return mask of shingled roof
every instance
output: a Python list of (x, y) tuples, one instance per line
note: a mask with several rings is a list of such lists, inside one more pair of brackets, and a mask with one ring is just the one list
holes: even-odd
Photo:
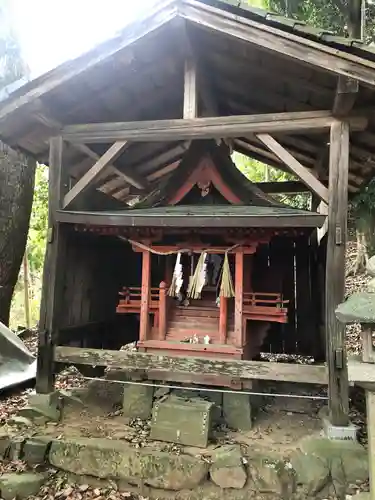
[[(333, 109), (339, 75), (357, 79), (360, 86), (353, 112), (367, 115), (369, 122), (366, 130), (351, 133), (349, 192), (356, 193), (375, 173), (375, 122), (372, 111), (375, 103), (375, 50), (356, 40), (336, 36), (326, 31), (312, 28), (301, 22), (248, 6), (242, 2), (227, 0), (163, 0), (112, 39), (81, 56), (10, 92), (2, 92), (4, 100), (0, 102), (0, 137), (4, 142), (33, 156), (42, 162), (48, 162), (49, 138), (59, 133), (62, 126), (69, 124), (181, 118), (183, 97), (183, 70), (187, 43), (196, 56), (204, 87), (200, 96), (199, 112), (210, 116), (325, 110)], [(143, 194), (154, 191), (160, 182), (177, 168), (189, 145), (184, 141), (132, 144), (96, 184), (96, 189), (126, 203), (134, 188), (128, 181), (130, 174), (137, 179), (136, 190), (142, 184)], [(275, 138), (307, 168), (314, 169), (322, 182), (327, 183), (327, 149), (328, 136), (326, 132), (310, 135), (303, 133), (275, 134)], [(91, 145), (91, 154), (84, 148), (69, 147), (65, 157), (73, 182), (88, 169), (95, 156), (103, 154), (109, 144)], [(253, 136), (235, 138), (232, 145), (235, 150), (275, 167), (285, 169), (283, 163)]]

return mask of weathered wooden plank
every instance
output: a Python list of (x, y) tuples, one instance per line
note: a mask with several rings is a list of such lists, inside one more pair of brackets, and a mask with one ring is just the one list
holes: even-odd
[(375, 391), (371, 390), (366, 390), (366, 400), (367, 420), (368, 442), (369, 473), (370, 485), (371, 497), (375, 497)]
[(286, 194), (303, 193), (310, 192), (309, 188), (301, 182), (297, 181), (287, 181), (283, 182), (259, 182), (254, 184), (265, 193), (272, 194)]
[[(107, 172), (113, 173), (117, 175), (126, 182), (135, 187), (142, 190), (146, 188), (147, 183), (137, 176), (137, 175), (124, 172), (113, 165), (109, 164), (106, 168)], [(98, 154), (85, 144), (72, 144), (77, 150), (91, 158), (96, 162), (100, 160), (100, 155)]]
[(98, 176), (102, 173), (104, 169), (116, 159), (125, 149), (128, 145), (128, 141), (120, 141), (112, 145), (107, 151), (91, 168), (73, 187), (64, 197), (63, 208), (67, 208), (77, 197), (78, 195), (83, 193)]
[(352, 78), (348, 78), (340, 75), (338, 79), (337, 87), (333, 106), (332, 111), (333, 115), (337, 117), (344, 117), (348, 115), (352, 110), (358, 95), (359, 89), (359, 85), (358, 81)]
[(53, 351), (56, 340), (60, 309), (63, 297), (63, 271), (61, 267), (64, 261), (65, 249), (65, 236), (62, 232), (60, 225), (56, 222), (56, 210), (60, 208), (63, 189), (62, 174), (63, 152), (63, 140), (61, 136), (50, 139), (49, 182), (49, 201), (48, 234), (46, 257), (43, 278), (43, 285), (39, 331), (39, 340), (37, 366), (36, 391), (42, 393), (48, 393), (53, 391), (55, 382), (54, 369)]
[[(63, 138), (71, 142), (88, 143), (118, 141), (125, 141), (130, 140), (134, 142), (153, 141), (171, 141), (195, 139), (203, 139), (229, 137), (237, 137), (254, 133), (269, 133), (278, 132), (282, 133), (321, 130), (328, 129), (335, 120), (330, 111), (308, 111), (306, 112), (297, 112), (266, 114), (229, 116), (166, 120), (84, 124), (65, 126), (62, 131)], [(367, 119), (363, 117), (348, 117), (347, 121), (353, 129), (358, 130), (367, 126)]]
[(232, 360), (191, 357), (176, 357), (159, 354), (151, 354), (127, 351), (115, 351), (64, 347), (58, 346), (55, 350), (55, 361), (60, 363), (81, 364), (99, 366), (107, 366), (127, 370), (156, 370), (171, 375), (173, 381), (173, 373), (184, 374), (221, 375), (246, 380), (254, 379), (287, 381), (314, 384), (327, 384), (327, 368), (322, 365), (308, 365), (280, 363)]
[(294, 158), (284, 147), (268, 134), (258, 134), (257, 137), (263, 144), (283, 161), (292, 172), (324, 202), (328, 204), (328, 189), (305, 167)]
[(184, 79), (184, 93), (183, 116), (184, 119), (195, 119), (198, 115), (198, 105), (197, 82), (197, 66), (195, 61), (192, 57), (188, 57), (185, 62)]
[(192, 22), (220, 33), (243, 40), (270, 52), (277, 53), (284, 57), (288, 57), (306, 64), (312, 65), (334, 74), (339, 74), (356, 79), (372, 87), (375, 87), (374, 63), (354, 55), (346, 53), (303, 37), (286, 32), (231, 13), (193, 0), (185, 0), (180, 8), (181, 15)]
[(336, 318), (335, 311), (338, 305), (344, 300), (345, 282), (345, 257), (347, 233), (348, 193), (349, 143), (349, 126), (345, 123), (336, 122), (332, 126), (330, 138), (329, 202), (328, 211), (328, 229), (326, 275), (326, 293), (325, 316), (327, 355), (327, 359), (329, 370), (330, 417), (333, 425), (346, 426), (349, 421), (349, 405), (347, 364), (345, 344), (345, 327)]
[(152, 227), (198, 227), (202, 228), (209, 227), (265, 227), (272, 228), (311, 227), (315, 227), (323, 224), (325, 219), (325, 215), (320, 218), (313, 214), (306, 214), (295, 216), (283, 216), (279, 215), (271, 216), (219, 216), (201, 216), (197, 215), (188, 218), (182, 215), (156, 216), (150, 216), (135, 215), (129, 211), (129, 213), (118, 213), (94, 212), (76, 211), (78, 212), (60, 210), (57, 214), (57, 218), (58, 222), (104, 226), (139, 227), (149, 227), (152, 222)]

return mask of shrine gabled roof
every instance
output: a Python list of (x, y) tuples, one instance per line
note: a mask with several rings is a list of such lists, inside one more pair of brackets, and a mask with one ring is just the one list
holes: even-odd
[[(353, 112), (366, 112), (369, 118), (368, 129), (351, 135), (349, 192), (354, 193), (375, 174), (375, 121), (372, 116), (375, 97), (375, 50), (356, 40), (339, 37), (326, 31), (313, 28), (297, 20), (284, 18), (264, 10), (248, 7), (245, 2), (237, 0), (163, 0), (113, 38), (74, 60), (65, 63), (42, 76), (19, 87), (15, 85), (0, 93), (0, 137), (4, 142), (33, 156), (41, 162), (48, 163), (49, 139), (60, 131), (63, 126), (72, 124), (177, 118), (182, 117), (184, 49), (187, 40), (196, 56), (205, 82), (218, 116), (302, 111), (331, 110), (335, 98), (338, 75), (344, 75), (358, 80), (360, 87)], [(119, 176), (109, 171), (98, 180), (96, 188), (126, 204), (131, 186), (125, 178), (129, 172), (145, 180), (147, 192), (155, 190), (155, 183), (177, 166), (187, 148), (186, 141), (167, 142), (132, 144), (115, 163)], [(290, 134), (275, 134), (275, 138), (306, 167), (314, 169), (326, 148), (328, 137), (324, 134)], [(253, 136), (234, 139), (233, 146), (235, 150), (282, 170), (284, 164)], [(71, 147), (67, 153), (73, 183), (80, 177), (86, 157), (84, 151)], [(108, 144), (97, 144), (91, 148), (100, 155), (108, 148)], [(322, 181), (326, 181), (328, 172), (322, 172)], [(200, 101), (200, 112), (206, 105)]]
[[(198, 169), (204, 159), (208, 157), (210, 161), (225, 185), (238, 200), (239, 204), (250, 206), (279, 207), (284, 206), (273, 198), (267, 195), (253, 183), (245, 177), (235, 165), (231, 159), (229, 149), (225, 143), (218, 144), (213, 140), (201, 140), (197, 141), (193, 141), (184, 156), (178, 168), (143, 199), (135, 205), (133, 209), (139, 209), (150, 208), (158, 206), (166, 206), (180, 188), (186, 183), (193, 172)], [(184, 204), (183, 197), (179, 203)]]
[(268, 207), (229, 205), (206, 206), (190, 206), (179, 205), (166, 207), (156, 207), (148, 209), (131, 209), (108, 212), (90, 212), (58, 211), (57, 220), (68, 223), (80, 224), (92, 226), (146, 227), (152, 227), (217, 228), (312, 228), (321, 227), (324, 223), (326, 216), (307, 211), (295, 209), (290, 207)]

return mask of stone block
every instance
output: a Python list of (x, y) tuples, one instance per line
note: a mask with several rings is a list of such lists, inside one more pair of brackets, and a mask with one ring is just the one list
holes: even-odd
[(46, 461), (47, 456), (51, 441), (51, 439), (47, 437), (34, 437), (27, 440), (24, 445), (22, 458), (27, 464), (31, 465), (44, 464)]
[(29, 419), (25, 417), (19, 415), (15, 415), (10, 418), (7, 422), (8, 425), (16, 426), (21, 428), (25, 428), (32, 427), (33, 425), (32, 421)]
[(6, 431), (1, 430), (0, 433), (0, 460), (8, 455), (9, 448), (11, 443), (11, 437), (10, 437), (8, 432)]
[(252, 489), (256, 491), (261, 491), (265, 493), (271, 493), (275, 496), (288, 499), (292, 498), (296, 488), (294, 472), (290, 464), (283, 462), (279, 457), (250, 451), (250, 455), (246, 457), (248, 461), (247, 469), (249, 478), (251, 478), (252, 485)]
[(54, 407), (44, 406), (28, 406), (21, 409), (18, 413), (18, 415), (26, 418), (37, 424), (41, 425), (49, 421), (56, 422), (60, 420), (61, 414), (60, 409)]
[(147, 420), (151, 417), (153, 401), (154, 388), (149, 386), (133, 385), (127, 385), (124, 389), (122, 410), (125, 418), (139, 418), (143, 420)]
[(55, 392), (45, 394), (37, 393), (30, 394), (28, 398), (28, 402), (30, 406), (35, 407), (42, 407), (53, 408), (57, 409), (59, 405), (59, 396), (60, 398), (59, 392), (55, 391)]
[(92, 438), (81, 439), (74, 440), (57, 440), (52, 442), (49, 454), (49, 460), (52, 465), (67, 472), (82, 475), (87, 475), (104, 479), (124, 480), (131, 485), (140, 486), (144, 485), (161, 489), (177, 491), (183, 489), (192, 489), (202, 482), (208, 475), (208, 464), (195, 457), (184, 455), (177, 455), (163, 452), (150, 448), (137, 449), (124, 442)]
[(230, 428), (237, 430), (247, 431), (252, 429), (252, 416), (250, 396), (245, 394), (235, 393), (227, 393), (223, 392), (223, 416), (225, 421)]
[(3, 500), (12, 500), (16, 499), (19, 500), (26, 499), (38, 493), (45, 480), (44, 475), (37, 473), (24, 473), (26, 472), (20, 474), (16, 473), (3, 474), (0, 478), (0, 486), (1, 496)]
[(16, 461), (21, 460), (23, 451), (23, 448), (25, 440), (23, 437), (13, 437), (10, 443), (9, 450), (8, 448), (7, 458), (11, 461)]
[(168, 398), (154, 404), (151, 425), (151, 431), (150, 435), (151, 439), (162, 441), (177, 443), (185, 445), (205, 448), (208, 444), (208, 440), (211, 432), (213, 403), (198, 398), (194, 398), (187, 400), (174, 396)]
[(215, 484), (224, 489), (230, 488), (237, 489), (241, 489), (245, 486), (247, 479), (247, 475), (243, 465), (243, 459), (240, 447), (236, 445), (232, 446), (224, 446), (215, 451), (214, 455), (212, 457), (212, 464), (210, 470), (210, 475), (211, 479)]
[(363, 482), (367, 481), (369, 474), (368, 457), (367, 452), (364, 447), (355, 441), (330, 440), (326, 438), (312, 436), (305, 439), (301, 442), (299, 451), (294, 453), (291, 459), (291, 463), (296, 473), (299, 483), (304, 485), (305, 492), (311, 496), (315, 496), (328, 490), (339, 491), (343, 497), (351, 484), (355, 484), (358, 481)]

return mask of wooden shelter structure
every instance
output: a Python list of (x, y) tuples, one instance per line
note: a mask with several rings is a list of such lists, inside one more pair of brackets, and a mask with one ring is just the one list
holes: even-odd
[[(213, 378), (224, 374), (239, 384), (257, 378), (328, 384), (332, 422), (336, 425), (348, 424), (348, 377), (343, 327), (335, 318), (335, 307), (343, 300), (348, 194), (356, 193), (375, 174), (375, 125), (373, 114), (375, 91), (375, 52), (357, 40), (337, 37), (294, 20), (225, 0), (165, 0), (113, 38), (89, 52), (12, 91), (0, 104), (0, 137), (4, 142), (50, 164), (49, 234), (41, 316), (37, 390), (46, 393), (53, 389), (56, 363), (144, 369), (168, 380), (187, 380), (193, 373)], [(230, 337), (224, 300), (220, 300), (218, 341), (209, 343), (209, 357), (184, 359), (159, 344), (167, 341), (167, 322), (162, 313), (149, 328), (150, 314), (166, 299), (164, 286), (170, 267), (161, 251), (177, 251), (181, 242), (201, 252), (215, 245), (225, 253), (235, 244), (234, 343), (221, 343)], [(288, 261), (290, 295), (282, 287), (271, 285), (266, 293), (276, 293), (275, 304), (288, 300), (288, 322), (277, 322), (274, 336), (278, 351), (295, 352), (300, 349), (319, 358), (319, 330), (325, 330), (327, 364), (298, 365), (257, 361), (251, 353), (243, 354), (247, 336), (243, 323), (246, 306), (257, 307), (256, 289), (243, 271), (250, 254), (262, 262), (253, 271)], [(297, 182), (245, 186), (242, 179), (228, 179), (235, 171), (228, 155), (232, 149), (294, 174)], [(281, 207), (264, 194), (301, 191), (311, 191), (315, 213), (301, 212)], [(141, 290), (129, 314), (116, 314), (122, 287), (130, 287), (133, 281)], [(116, 351), (129, 333), (134, 331), (139, 310), (142, 353)], [(215, 193), (216, 204), (196, 202), (209, 183)], [(134, 198), (147, 201), (138, 208), (130, 206)], [(237, 355), (216, 360), (226, 349)], [(187, 163), (189, 172), (178, 184), (175, 176), (183, 175)], [(154, 287), (159, 305), (154, 304)], [(127, 290), (121, 302), (130, 298)]]

